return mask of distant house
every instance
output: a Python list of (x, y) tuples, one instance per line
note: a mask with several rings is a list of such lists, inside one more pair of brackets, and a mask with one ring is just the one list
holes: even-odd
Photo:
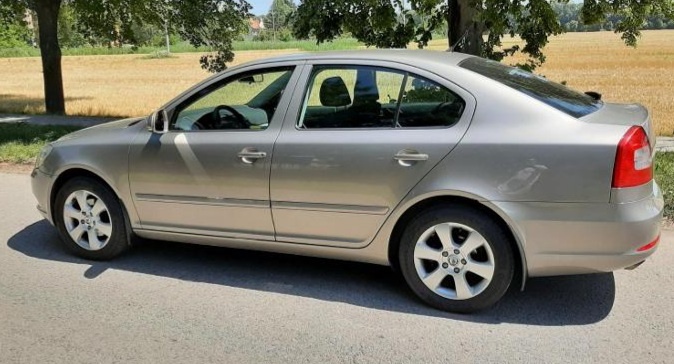
[(260, 17), (253, 17), (249, 19), (249, 29), (248, 36), (249, 38), (253, 38), (259, 35), (261, 31), (265, 28), (263, 19)]
[(31, 46), (36, 47), (37, 47), (36, 36), (35, 32), (36, 32), (35, 26), (34, 25), (36, 21), (34, 17), (35, 17), (35, 15), (32, 11), (28, 10), (26, 10), (24, 14), (24, 16), (23, 20), (25, 23), (27, 27), (31, 32), (31, 37), (30, 42)]

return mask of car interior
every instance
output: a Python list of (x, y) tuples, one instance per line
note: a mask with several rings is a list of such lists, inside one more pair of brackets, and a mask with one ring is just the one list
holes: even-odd
[[(434, 82), (409, 74), (397, 74), (401, 81), (392, 87), (394, 96), (388, 94), (389, 102), (382, 102), (378, 74), (383, 72), (391, 75), (391, 71), (380, 71), (372, 67), (360, 67), (352, 70), (355, 75), (355, 83), (351, 78), (351, 91), (338, 69), (325, 69), (336, 74), (323, 79), (317, 91), (314, 86), (309, 87), (307, 97), (312, 96), (314, 92), (318, 92), (319, 105), (308, 104), (309, 99), (305, 100), (306, 105), (298, 126), (305, 129), (324, 128), (392, 128), (425, 127), (448, 127), (459, 121), (465, 107), (465, 102), (456, 94)], [(287, 71), (256, 94), (247, 102), (234, 105), (219, 104), (201, 108), (186, 107), (177, 116), (174, 129), (183, 130), (265, 130), (271, 120), (292, 72)], [(232, 83), (252, 84), (264, 78), (263, 74), (243, 76)], [(313, 86), (319, 69), (310, 82)], [(198, 100), (191, 105), (198, 104)], [(219, 91), (214, 89), (213, 94)]]
[(304, 114), (299, 126), (303, 128), (361, 128), (384, 127), (442, 127), (451, 126), (459, 120), (465, 106), (465, 102), (455, 94), (436, 83), (409, 75), (406, 80), (412, 86), (407, 90), (403, 84), (402, 100), (391, 99), (385, 103), (380, 103), (380, 92), (377, 82), (377, 71), (370, 68), (362, 68), (356, 70), (356, 81), (352, 92), (350, 92), (344, 79), (340, 75), (325, 78), (320, 85), (319, 94), (320, 105), (307, 105)]
[(292, 74), (292, 71), (285, 71), (245, 103), (228, 105), (220, 104), (214, 106), (206, 105), (196, 108), (191, 105), (196, 105), (201, 98), (206, 98), (219, 92), (224, 94), (226, 100), (229, 92), (241, 91), (229, 86), (237, 84), (244, 85), (264, 84), (264, 74), (246, 75), (226, 85), (221, 85), (205, 95), (199, 95), (198, 99), (194, 100), (177, 115), (174, 129), (183, 130), (235, 130), (239, 129), (258, 130), (266, 129), (275, 112), (286, 85)]

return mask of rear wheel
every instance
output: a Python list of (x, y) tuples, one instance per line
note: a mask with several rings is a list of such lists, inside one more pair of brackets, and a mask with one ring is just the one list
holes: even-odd
[(492, 219), (475, 209), (463, 207), (443, 207), (428, 210), (420, 214), (410, 222), (402, 236), (399, 251), (400, 267), (406, 281), (415, 294), (428, 304), (439, 309), (453, 312), (466, 313), (483, 309), (496, 303), (506, 292), (513, 278), (514, 266), (513, 254), (508, 235), (501, 226)]
[(57, 193), (53, 209), (55, 223), (61, 238), (67, 248), (75, 254), (84, 258), (98, 260), (105, 260), (114, 258), (124, 252), (129, 247), (130, 242), (126, 227), (126, 220), (120, 202), (109, 188), (95, 179), (84, 177), (77, 177), (65, 183)]

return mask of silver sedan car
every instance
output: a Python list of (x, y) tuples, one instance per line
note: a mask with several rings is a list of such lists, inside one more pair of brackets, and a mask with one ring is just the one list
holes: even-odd
[(523, 287), (527, 277), (603, 272), (639, 266), (657, 248), (664, 200), (653, 178), (654, 137), (648, 111), (640, 105), (605, 103), (597, 93), (580, 93), (527, 72), (473, 56), (456, 53), (400, 50), (380, 50), (294, 55), (243, 64), (209, 78), (170, 101), (147, 118), (126, 119), (78, 131), (46, 146), (38, 157), (31, 179), (40, 212), (57, 228), (65, 246), (75, 254), (90, 259), (112, 259), (128, 249), (135, 237), (350, 260), (391, 266), (400, 272), (414, 293), (432, 307), (455, 312), (470, 312), (488, 307), (498, 301), (510, 286)]

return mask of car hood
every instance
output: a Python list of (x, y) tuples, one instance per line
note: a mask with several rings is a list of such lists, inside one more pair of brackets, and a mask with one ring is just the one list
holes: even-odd
[(97, 135), (109, 133), (118, 131), (138, 124), (142, 121), (146, 119), (146, 117), (137, 117), (135, 118), (130, 118), (113, 121), (97, 125), (76, 131), (72, 133), (66, 135), (57, 140), (57, 142), (62, 142), (70, 140), (87, 136)]

